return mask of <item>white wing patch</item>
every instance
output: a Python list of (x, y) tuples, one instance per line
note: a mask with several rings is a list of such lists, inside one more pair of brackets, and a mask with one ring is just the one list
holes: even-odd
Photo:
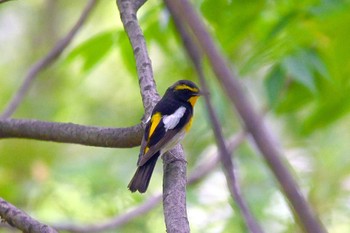
[(180, 120), (183, 116), (186, 110), (186, 108), (184, 107), (179, 107), (173, 114), (169, 115), (165, 115), (163, 118), (164, 128), (165, 126), (166, 131), (171, 129), (175, 128), (177, 124), (178, 124)]

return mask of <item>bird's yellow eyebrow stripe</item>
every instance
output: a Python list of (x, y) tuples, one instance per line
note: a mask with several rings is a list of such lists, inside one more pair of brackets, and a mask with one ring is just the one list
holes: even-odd
[(152, 135), (154, 132), (156, 128), (159, 124), (162, 118), (162, 115), (158, 112), (157, 112), (152, 116), (151, 120), (151, 124), (149, 133), (148, 138), (149, 139)]
[(193, 92), (199, 92), (198, 88), (194, 88), (184, 84), (180, 84), (182, 85), (177, 85), (175, 88), (175, 90), (184, 90), (186, 89)]

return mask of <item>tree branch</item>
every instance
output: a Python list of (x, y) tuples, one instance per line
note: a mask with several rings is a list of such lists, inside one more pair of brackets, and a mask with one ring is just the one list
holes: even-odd
[(25, 77), (23, 82), (20, 87), (18, 91), (17, 91), (9, 102), (6, 108), (0, 116), (0, 119), (4, 119), (8, 118), (12, 115), (19, 105), (35, 79), (39, 73), (46, 68), (60, 56), (60, 55), (69, 44), (78, 31), (82, 26), (85, 22), (92, 10), (96, 4), (97, 0), (90, 0), (87, 4), (82, 13), (80, 17), (76, 23), (66, 36), (57, 43), (56, 45), (48, 54), (33, 65), (31, 67)]
[[(173, 149), (163, 155), (164, 171), (163, 178), (163, 202), (164, 214), (167, 231), (169, 233), (189, 232), (190, 231), (186, 208), (186, 164), (185, 157), (180, 144)], [(136, 63), (141, 93), (145, 111), (144, 123), (150, 115), (155, 103), (159, 100), (159, 96), (156, 90), (151, 61), (149, 57), (144, 37), (136, 16), (137, 11), (144, 1), (141, 0), (136, 2), (136, 3), (130, 0), (116, 0), (119, 9), (121, 19), (132, 46)]]
[(186, 200), (186, 172), (187, 164), (182, 146), (179, 143), (175, 148), (163, 155), (163, 172), (164, 170), (163, 179), (163, 208), (165, 219), (166, 228), (168, 233), (189, 233), (190, 231), (189, 222), (187, 217)]
[(159, 96), (156, 89), (156, 85), (153, 76), (153, 72), (151, 60), (149, 57), (146, 44), (143, 33), (139, 25), (136, 14), (139, 8), (143, 5), (146, 0), (133, 1), (129, 0), (117, 0), (117, 5), (120, 12), (120, 16), (133, 50), (139, 80), (140, 90), (145, 111), (144, 122), (150, 116), (154, 106), (159, 100)]
[(0, 198), (0, 216), (1, 218), (12, 226), (23, 231), (23, 232), (38, 233), (57, 233), (57, 231), (49, 226), (47, 225), (42, 224), (31, 217), (11, 204)]
[(225, 59), (216, 46), (206, 28), (203, 22), (191, 5), (187, 0), (165, 0), (167, 4), (178, 17), (182, 17), (189, 27), (198, 41), (202, 49), (208, 58), (217, 77), (230, 100), (231, 100), (249, 132), (251, 133), (260, 151), (264, 156), (271, 169), (279, 182), (284, 192), (294, 209), (302, 225), (306, 232), (324, 233), (326, 231), (317, 217), (302, 195), (296, 182), (281, 159), (281, 155), (272, 140), (270, 135), (261, 119), (256, 113), (244, 92), (241, 85), (229, 67)]
[[(241, 191), (240, 186), (236, 177), (234, 165), (229, 152), (226, 146), (224, 141), (220, 123), (219, 123), (217, 115), (212, 105), (208, 95), (206, 95), (205, 98), (207, 108), (217, 144), (220, 152), (222, 165), (225, 175), (228, 186), (232, 197), (236, 202), (240, 210), (247, 227), (252, 233), (263, 233), (262, 229), (252, 214), (247, 203), (242, 195)], [(199, 72), (199, 76), (201, 81), (201, 87), (204, 92), (208, 92), (207, 85), (202, 73), (202, 69), (198, 66)]]
[(0, 120), (0, 139), (5, 138), (24, 138), (45, 141), (50, 141), (66, 143), (72, 143), (93, 146), (123, 148), (128, 148), (140, 145), (143, 130), (140, 124), (138, 125), (126, 128), (110, 128), (87, 126), (79, 125), (71, 123), (57, 123), (34, 120), (12, 119), (7, 119), (3, 120)]
[(146, 1), (147, 0), (135, 0), (133, 1), (134, 7), (135, 10), (136, 8), (136, 12)]

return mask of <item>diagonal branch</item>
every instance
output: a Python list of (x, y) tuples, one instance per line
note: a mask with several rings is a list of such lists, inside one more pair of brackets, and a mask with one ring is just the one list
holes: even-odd
[[(206, 95), (205, 98), (207, 108), (217, 144), (220, 152), (221, 157), (221, 161), (224, 171), (228, 185), (231, 195), (236, 202), (238, 206), (245, 221), (247, 228), (253, 233), (263, 233), (262, 229), (252, 214), (247, 203), (243, 197), (241, 191), (236, 175), (234, 171), (234, 164), (232, 160), (229, 152), (225, 144), (221, 127), (216, 113), (213, 107), (208, 95)], [(202, 73), (203, 72), (201, 67), (197, 67), (199, 74), (200, 79), (201, 87), (204, 92), (208, 92), (207, 84)]]
[(299, 219), (303, 227), (306, 232), (322, 233), (327, 232), (319, 220), (302, 194), (298, 185), (282, 160), (280, 153), (274, 144), (269, 133), (260, 117), (256, 113), (244, 92), (243, 88), (233, 73), (224, 57), (219, 51), (201, 19), (190, 3), (186, 0), (165, 0), (170, 8), (173, 10), (178, 17), (182, 17), (188, 25), (208, 59), (215, 73), (227, 95), (234, 105), (237, 111), (241, 117), (247, 129), (253, 137), (261, 153), (262, 153), (281, 186), (286, 196), (295, 210), (295, 217)]
[(142, 129), (141, 125), (138, 125), (126, 128), (111, 128), (87, 126), (79, 125), (71, 123), (57, 123), (34, 120), (12, 119), (6, 119), (4, 120), (0, 120), (0, 139), (9, 138), (24, 138), (45, 141), (50, 141), (66, 143), (72, 143), (93, 146), (123, 148), (128, 148), (140, 145), (143, 130)]
[(247, 228), (253, 233), (262, 233), (263, 231), (261, 227), (253, 216), (246, 202), (241, 193), (240, 187), (234, 172), (234, 164), (231, 157), (230, 153), (226, 145), (219, 120), (209, 97), (209, 90), (206, 83), (203, 70), (202, 63), (202, 54), (197, 45), (191, 36), (188, 30), (183, 23), (180, 18), (179, 18), (171, 12), (173, 17), (174, 22), (178, 30), (184, 45), (188, 54), (194, 65), (200, 81), (201, 85), (201, 90), (205, 93), (204, 97), (215, 137), (219, 152), (227, 183), (232, 197), (236, 202), (245, 221)]
[(23, 211), (18, 209), (14, 206), (1, 198), (0, 199), (0, 217), (10, 225), (25, 232), (38, 233), (57, 233), (57, 231), (49, 226), (47, 225), (42, 224), (36, 220), (32, 218), (24, 212)]
[(97, 0), (90, 0), (87, 4), (82, 13), (80, 17), (76, 23), (66, 36), (58, 42), (54, 48), (44, 57), (34, 64), (29, 70), (25, 77), (23, 82), (20, 87), (18, 91), (17, 91), (9, 102), (6, 108), (0, 116), (0, 119), (5, 119), (10, 117), (15, 111), (23, 99), (25, 95), (28, 91), (31, 85), (39, 73), (46, 68), (60, 56), (60, 55), (69, 44), (78, 31), (83, 25), (90, 14), (92, 10), (96, 4)]

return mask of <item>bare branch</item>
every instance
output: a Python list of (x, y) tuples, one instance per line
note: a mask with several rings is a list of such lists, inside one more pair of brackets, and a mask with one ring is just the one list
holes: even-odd
[(136, 12), (137, 12), (140, 7), (147, 1), (145, 0), (134, 0), (134, 8)]
[(179, 143), (174, 149), (163, 155), (163, 164), (164, 162), (163, 171), (164, 171), (163, 178), (163, 208), (165, 219), (166, 228), (168, 233), (190, 233), (189, 221), (188, 223), (186, 204), (186, 170), (187, 164), (182, 147)]
[(111, 128), (87, 126), (79, 125), (71, 123), (57, 123), (34, 120), (12, 119), (7, 119), (3, 120), (0, 120), (0, 138), (23, 138), (66, 143), (72, 143), (93, 146), (123, 148), (128, 148), (140, 145), (143, 130), (141, 125), (125, 128)]
[(260, 151), (264, 156), (271, 169), (279, 182), (286, 196), (295, 210), (295, 217), (299, 219), (306, 232), (324, 233), (326, 230), (304, 198), (296, 182), (288, 170), (281, 158), (281, 154), (273, 143), (272, 139), (263, 122), (254, 110), (243, 90), (241, 85), (229, 67), (227, 62), (219, 51), (201, 19), (191, 5), (188, 0), (166, 0), (168, 7), (172, 9), (178, 17), (182, 17), (187, 23), (189, 27), (198, 41), (202, 49), (208, 58), (216, 75), (223, 87), (227, 95), (234, 104), (244, 123), (248, 130), (252, 135)]
[[(224, 171), (228, 185), (231, 195), (236, 202), (239, 208), (244, 219), (248, 229), (253, 233), (262, 233), (263, 231), (261, 227), (256, 220), (252, 214), (245, 199), (243, 198), (240, 187), (235, 174), (234, 169), (234, 164), (232, 160), (229, 152), (225, 144), (223, 137), (222, 129), (215, 111), (212, 105), (208, 95), (206, 95), (205, 99), (211, 122), (212, 126), (220, 153), (221, 157), (221, 161)], [(201, 82), (201, 87), (204, 92), (208, 92), (207, 85), (202, 73), (202, 69), (198, 67), (199, 71), (199, 75)]]
[[(125, 224), (129, 223), (134, 219), (143, 215), (150, 211), (154, 208), (161, 202), (162, 198), (162, 194), (160, 193), (154, 196), (153, 196), (145, 201), (140, 205), (124, 213), (109, 220), (107, 220), (101, 223), (88, 225), (84, 224), (85, 225), (67, 224), (66, 225), (58, 224), (54, 225), (54, 228), (61, 231), (66, 231), (78, 233), (88, 233), (105, 231), (118, 228)], [(197, 166), (193, 170), (189, 176), (188, 183), (186, 184), (191, 185), (198, 182), (207, 176), (211, 172), (212, 172), (217, 165), (220, 159), (220, 157), (217, 150), (206, 155), (204, 160), (199, 162)], [(235, 151), (238, 146), (243, 142), (246, 137), (246, 132), (239, 132), (226, 141), (227, 146), (230, 152)]]
[(57, 233), (57, 231), (49, 226), (47, 225), (42, 224), (36, 220), (32, 218), (24, 212), (20, 210), (11, 204), (0, 198), (0, 214), (1, 218), (12, 226), (23, 231), (23, 232), (40, 233)]
[(80, 17), (76, 23), (66, 36), (58, 42), (54, 48), (44, 57), (33, 65), (29, 70), (24, 79), (24, 80), (19, 89), (14, 95), (10, 101), (0, 117), (0, 119), (4, 119), (8, 118), (12, 115), (19, 105), (35, 79), (39, 73), (46, 68), (60, 56), (60, 55), (69, 44), (78, 31), (82, 26), (85, 22), (92, 10), (96, 4), (97, 0), (90, 0), (87, 4), (82, 13)]
[(128, 0), (117, 0), (117, 5), (120, 12), (120, 16), (126, 32), (130, 41), (134, 54), (139, 81), (141, 94), (145, 111), (145, 120), (149, 117), (154, 106), (159, 100), (159, 96), (156, 89), (156, 85), (153, 76), (153, 72), (151, 60), (149, 57), (143, 33), (139, 25), (136, 14), (140, 6), (142, 6), (145, 0), (140, 0), (135, 2)]
[(207, 93), (204, 96), (211, 123), (219, 150), (220, 158), (225, 175), (228, 186), (232, 197), (236, 202), (246, 223), (247, 228), (253, 233), (262, 233), (263, 231), (261, 227), (253, 216), (248, 206), (241, 193), (240, 187), (235, 175), (234, 170), (234, 164), (232, 160), (231, 156), (225, 142), (222, 131), (221, 126), (216, 113), (211, 102), (209, 95), (209, 90), (206, 83), (202, 66), (202, 54), (198, 47), (198, 46), (192, 38), (187, 29), (181, 20), (176, 15), (172, 14), (173, 16), (174, 22), (180, 34), (186, 50), (194, 65), (200, 81), (201, 85), (201, 89), (203, 93)]
[[(164, 214), (167, 231), (168, 233), (189, 232), (190, 230), (187, 218), (186, 203), (186, 163), (184, 154), (180, 145), (179, 145), (169, 152), (165, 153), (163, 157), (164, 168), (163, 191), (163, 202)], [(133, 49), (136, 62), (142, 98), (145, 110), (145, 115), (144, 120), (148, 118), (151, 114), (152, 109), (159, 98), (156, 88), (155, 82), (153, 78), (153, 72), (144, 37), (136, 16), (137, 11), (140, 4), (134, 4), (134, 2), (130, 0), (117, 0), (117, 4), (120, 12), (121, 19)], [(143, 2), (142, 0), (137, 2)]]

